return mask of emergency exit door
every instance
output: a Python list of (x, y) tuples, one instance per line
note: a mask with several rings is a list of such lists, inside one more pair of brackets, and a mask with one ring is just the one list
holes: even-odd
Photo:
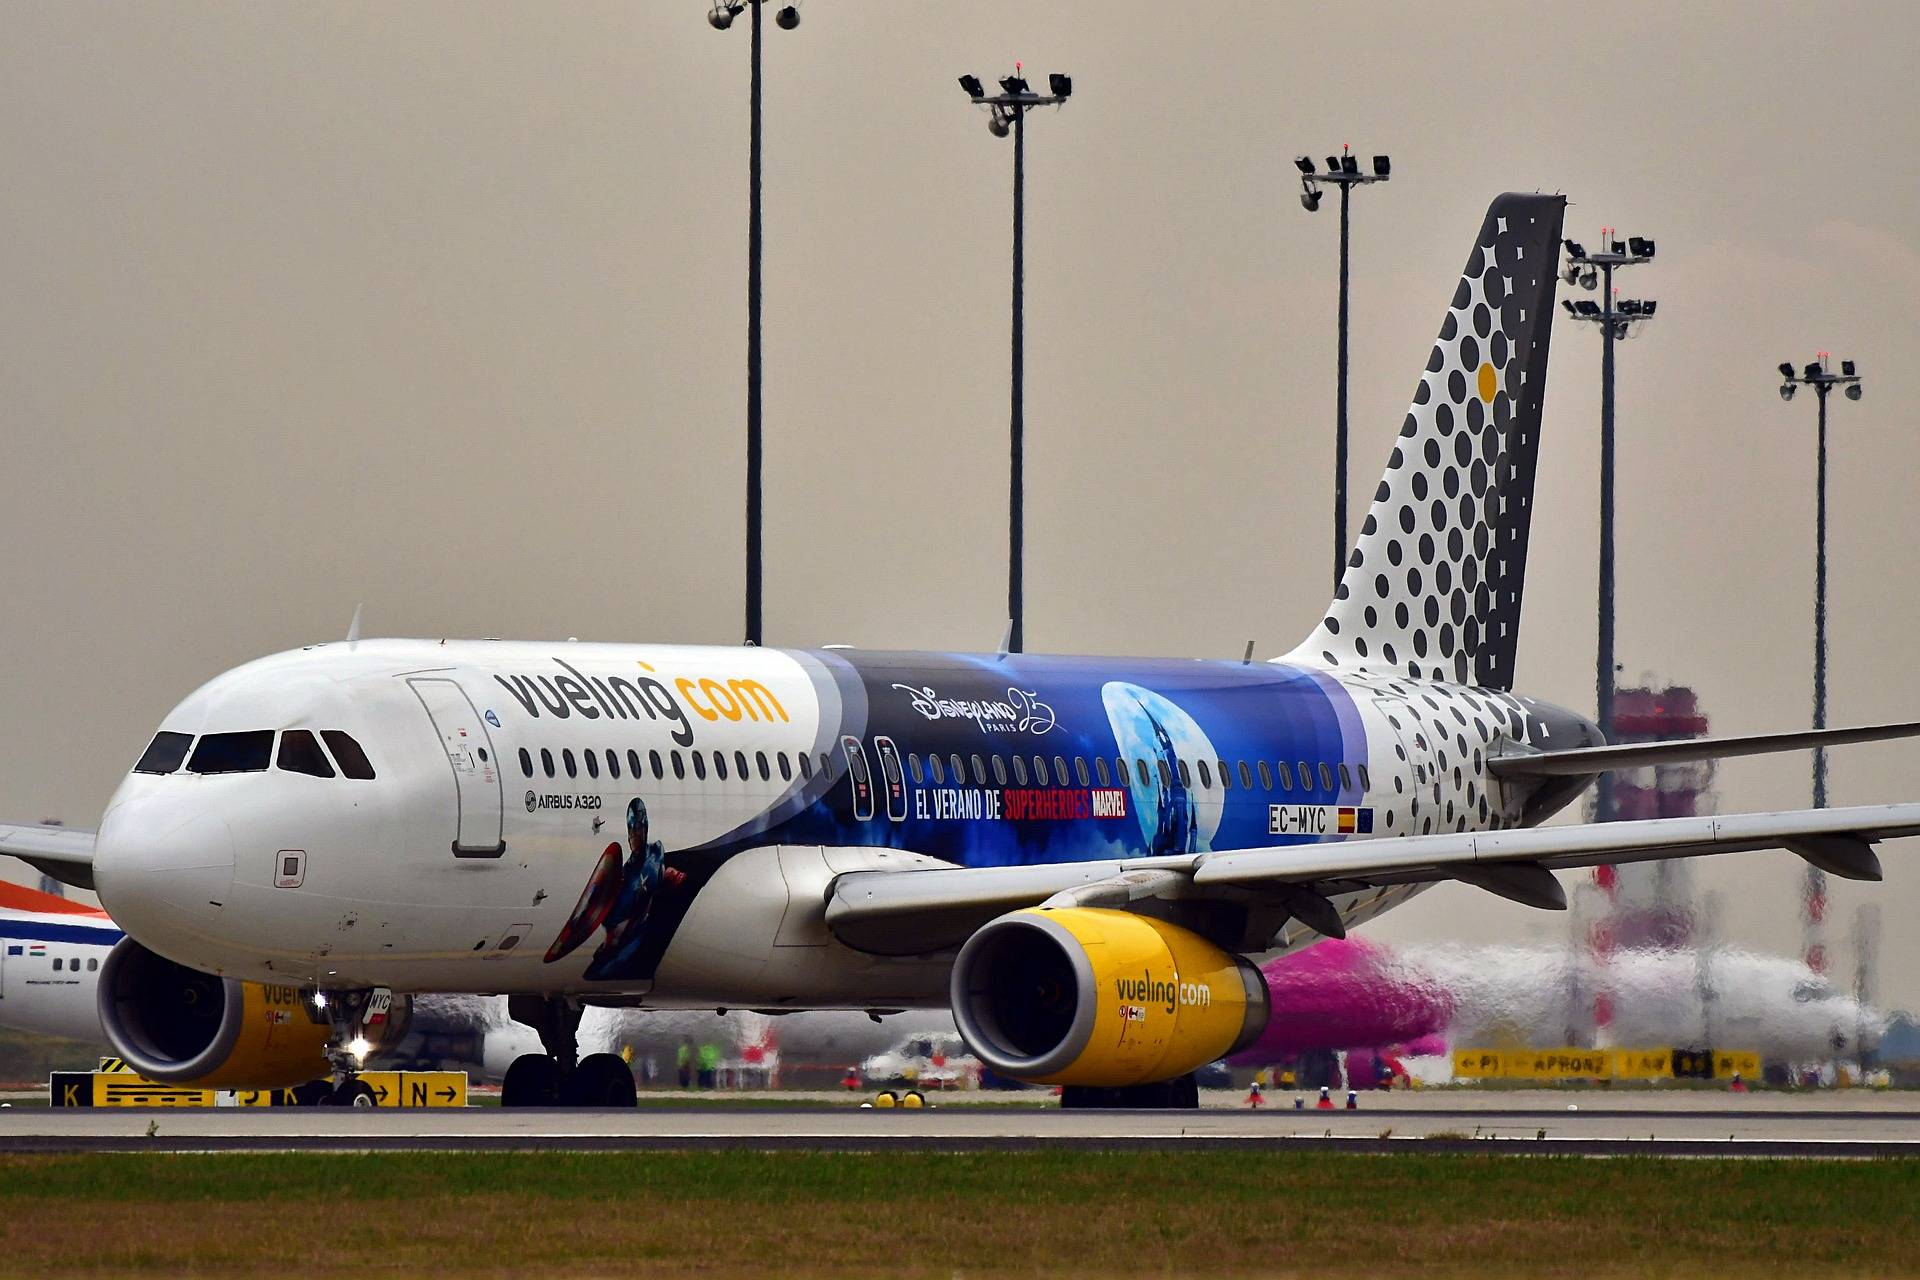
[(462, 688), (453, 679), (420, 678), (407, 681), (424, 707), (441, 740), (453, 777), (457, 809), (456, 831), (450, 848), (456, 857), (499, 857), (504, 851), (502, 782), (498, 763), (485, 723)]

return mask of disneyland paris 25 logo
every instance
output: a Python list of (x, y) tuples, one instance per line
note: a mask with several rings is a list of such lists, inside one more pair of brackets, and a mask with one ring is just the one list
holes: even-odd
[(896, 683), (891, 687), (909, 695), (911, 708), (930, 721), (953, 719), (972, 720), (982, 731), (1044, 734), (1054, 728), (1057, 722), (1053, 708), (1037, 698), (1037, 692), (1009, 686), (1004, 700), (971, 700), (942, 698), (932, 686), (916, 687)]

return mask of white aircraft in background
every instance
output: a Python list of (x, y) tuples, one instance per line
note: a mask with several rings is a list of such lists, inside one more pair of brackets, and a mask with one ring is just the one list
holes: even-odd
[[(1344, 933), (1435, 883), (1454, 879), (1539, 908), (1565, 907), (1555, 869), (1784, 847), (1837, 876), (1880, 878), (1873, 842), (1920, 832), (1920, 804), (1541, 827), (1605, 769), (1913, 735), (1920, 724), (1610, 747), (1582, 716), (1516, 694), (1513, 683), (1564, 199), (1507, 194), (1488, 210), (1334, 600), (1306, 642), (1271, 663), (484, 641), (352, 640), (264, 658), (214, 679), (170, 712), (83, 848), (74, 832), (0, 831), (0, 849), (95, 887), (128, 934), (100, 970), (105, 1028), (124, 1058), (151, 1078), (204, 1078), (270, 1061), (310, 1075), (324, 1046), (344, 1092), (354, 1089), (352, 1042), (410, 991), (501, 993), (547, 1048), (507, 1072), (505, 1103), (630, 1104), (632, 1073), (612, 1054), (577, 1055), (583, 1008), (950, 1009), (972, 1053), (1003, 1076), (1062, 1085), (1065, 1105), (1196, 1106), (1193, 1070), (1258, 1039), (1271, 1003), (1257, 960)], [(211, 1015), (191, 1042), (163, 1014), (189, 995)], [(1169, 451), (1142, 464), (1201, 463), (1204, 450)], [(1127, 570), (1124, 544), (1095, 568)], [(272, 996), (250, 1012), (246, 983)]]

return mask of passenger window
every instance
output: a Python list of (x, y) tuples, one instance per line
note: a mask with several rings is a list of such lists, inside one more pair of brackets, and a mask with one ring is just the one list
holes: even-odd
[(578, 767), (574, 756), (570, 748), (563, 749), (561, 757), (564, 770), (569, 778), (578, 778)]
[(52, 969), (56, 972), (62, 971), (63, 967), (63, 960), (56, 956), (52, 961)]
[(1162, 789), (1172, 790), (1173, 782), (1173, 774), (1165, 758), (1161, 758), (1156, 761)]
[(665, 775), (662, 759), (657, 749), (650, 749), (648, 759), (652, 777), (657, 780), (663, 780)]
[(321, 778), (332, 778), (336, 774), (311, 732), (301, 729), (282, 732), (277, 754), (277, 765), (281, 770), (305, 774)]
[(599, 760), (596, 752), (590, 748), (583, 752), (583, 761), (589, 777), (598, 779), (599, 775)]
[(945, 780), (943, 761), (936, 753), (928, 756), (928, 764), (931, 776), (935, 785), (943, 785)]
[(781, 777), (783, 782), (791, 782), (793, 774), (792, 767), (789, 756), (784, 752), (777, 752), (776, 756)]
[(1244, 760), (1237, 761), (1237, 767), (1241, 785), (1243, 789), (1251, 790), (1253, 786), (1252, 774), (1248, 765)]
[(135, 772), (164, 775), (176, 772), (185, 759), (192, 742), (192, 736), (188, 734), (162, 731), (156, 735), (133, 768)]
[(1032, 759), (1032, 777), (1036, 786), (1050, 786), (1050, 781), (1046, 761), (1043, 756), (1035, 755)]
[(681, 753), (677, 750), (670, 750), (670, 761), (675, 779), (684, 781), (686, 777), (686, 766)]
[(1319, 776), (1322, 789), (1330, 792), (1335, 789), (1332, 772), (1328, 764), (1323, 761), (1318, 766)]
[(1107, 788), (1111, 786), (1110, 775), (1107, 762), (1104, 757), (1095, 757), (1095, 770), (1100, 788)]
[(726, 754), (722, 751), (717, 750), (712, 753), (713, 757), (713, 767), (716, 779), (720, 781), (726, 781), (728, 777)]
[[(977, 753), (971, 756), (972, 776), (975, 785), (985, 786), (986, 775), (982, 759)], [(950, 758), (953, 776), (956, 782), (962, 781), (966, 775), (962, 767), (961, 756), (957, 753), (953, 753)]]
[(925, 779), (917, 753), (909, 753), (908, 758), (909, 767), (912, 778), (916, 785), (924, 785)]
[(555, 778), (555, 764), (550, 749), (542, 748), (540, 754), (544, 774), (549, 779)]
[(1267, 762), (1263, 760), (1258, 762), (1258, 770), (1262, 789), (1268, 791), (1273, 790), (1273, 782), (1272, 775)]
[(199, 774), (219, 774), (241, 772), (265, 771), (272, 756), (274, 733), (270, 730), (208, 734), (201, 737), (192, 754), (187, 770)]
[(1361, 787), (1363, 791), (1367, 791), (1371, 790), (1371, 785), (1368, 767), (1365, 763), (1361, 763), (1357, 767)]
[[(981, 755), (974, 753), (970, 759), (972, 775), (975, 785), (980, 786), (986, 785), (988, 775)], [(1004, 775), (1000, 779), (1004, 785)]]
[(808, 780), (812, 777), (811, 758), (806, 752), (796, 753), (802, 780)]
[(1276, 765), (1281, 786), (1285, 790), (1290, 791), (1294, 789), (1294, 784), (1291, 769), (1286, 761), (1278, 761)]
[(856, 783), (863, 785), (869, 783), (869, 775), (863, 750), (854, 749), (847, 751), (847, 757), (849, 768)]
[(820, 773), (824, 776), (831, 776), (832, 769), (831, 762), (831, 758), (828, 752), (822, 751), (819, 756)]
[(1207, 761), (1203, 759), (1197, 762), (1202, 788), (1211, 788), (1213, 784), (1212, 774)]
[(1024, 758), (1016, 754), (1011, 759), (1013, 776), (1016, 782), (1023, 787), (1028, 784), (1028, 777)]
[(997, 754), (991, 757), (992, 767), (996, 785), (1003, 787), (1007, 786), (1009, 782), (1009, 776), (1004, 760)]
[(1063, 786), (1069, 785), (1069, 776), (1067, 766), (1063, 757), (1056, 755), (1053, 759), (1054, 770), (1053, 775), (1058, 785)]
[(338, 765), (343, 776), (352, 780), (372, 780), (376, 777), (374, 768), (358, 742), (348, 734), (339, 730), (323, 730), (320, 735)]
[(751, 777), (747, 760), (743, 751), (736, 750), (734, 754), (735, 774), (736, 778), (743, 782), (749, 781)]
[(1303, 760), (1298, 762), (1298, 775), (1300, 787), (1303, 791), (1310, 791), (1313, 787), (1313, 776), (1311, 767), (1308, 762)]
[[(626, 753), (627, 766), (630, 777), (637, 781), (644, 776), (644, 770), (641, 758), (637, 750), (629, 749)], [(658, 772), (656, 768), (656, 777)]]
[(620, 763), (618, 753), (610, 748), (605, 750), (607, 775), (616, 780), (621, 777)]
[(1151, 780), (1147, 764), (1143, 758), (1136, 758), (1136, 771), (1140, 786), (1144, 788), (1151, 788), (1153, 784)]
[(1349, 789), (1352, 787), (1352, 780), (1347, 763), (1341, 762), (1338, 766), (1338, 771), (1342, 788)]
[(518, 750), (518, 756), (524, 777), (529, 778), (533, 776), (532, 759), (529, 750), (523, 747)]
[(1183, 758), (1177, 761), (1179, 775), (1181, 783), (1184, 787), (1191, 789), (1192, 785), (1192, 774), (1187, 761)]
[(707, 770), (704, 753), (696, 750), (690, 752), (693, 770), (696, 780), (704, 781), (707, 775)]
[(756, 762), (761, 781), (771, 781), (771, 771), (766, 754), (762, 751), (756, 753)]
[(90, 972), (97, 971), (99, 964), (98, 958), (89, 958), (87, 961), (87, 970)]

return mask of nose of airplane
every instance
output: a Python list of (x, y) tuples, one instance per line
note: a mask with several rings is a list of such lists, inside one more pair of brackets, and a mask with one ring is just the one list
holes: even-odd
[(145, 797), (124, 800), (107, 811), (95, 841), (94, 872), (97, 893), (117, 924), (145, 944), (162, 950), (169, 931), (219, 914), (228, 900), (234, 877), (235, 843), (230, 827), (219, 814), (174, 798)]

